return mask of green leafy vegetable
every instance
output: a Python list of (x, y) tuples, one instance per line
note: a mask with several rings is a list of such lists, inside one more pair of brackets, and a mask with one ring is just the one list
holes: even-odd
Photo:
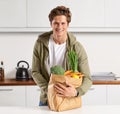
[(69, 51), (68, 53), (68, 57), (69, 63), (71, 67), (71, 70), (74, 72), (78, 72), (78, 56), (75, 51), (71, 50), (73, 51)]
[(64, 75), (65, 71), (61, 66), (57, 65), (56, 65), (52, 67), (51, 66), (50, 70), (52, 74)]

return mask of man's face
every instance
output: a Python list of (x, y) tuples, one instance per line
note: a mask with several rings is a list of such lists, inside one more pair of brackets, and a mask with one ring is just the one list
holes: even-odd
[(59, 16), (55, 16), (52, 22), (51, 21), (51, 26), (53, 30), (53, 34), (58, 38), (59, 38), (63, 37), (64, 39), (64, 37), (67, 33), (68, 23), (66, 17), (67, 16), (61, 15)]

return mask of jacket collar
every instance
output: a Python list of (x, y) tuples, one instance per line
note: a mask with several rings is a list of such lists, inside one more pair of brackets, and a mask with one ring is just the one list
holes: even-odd
[(76, 39), (74, 35), (72, 33), (68, 32), (67, 47), (67, 49), (71, 49), (71, 47), (73, 47), (74, 43), (75, 45)]
[[(49, 40), (50, 36), (53, 32), (54, 31), (51, 31), (44, 33), (38, 37), (38, 41), (37, 39), (38, 43), (40, 40), (45, 46), (46, 47), (48, 48)], [(66, 42), (67, 42), (66, 45), (67, 43), (67, 48), (70, 49), (70, 47), (71, 47), (75, 44), (76, 40), (75, 36), (71, 33), (69, 32), (67, 33), (68, 37), (68, 38)]]

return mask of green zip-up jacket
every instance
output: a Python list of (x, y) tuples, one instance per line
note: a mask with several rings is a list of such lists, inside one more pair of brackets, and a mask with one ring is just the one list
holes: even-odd
[[(47, 93), (48, 85), (50, 78), (50, 76), (47, 70), (46, 62), (49, 55), (49, 51), (48, 47), (50, 35), (52, 34), (52, 31), (44, 33), (41, 35), (40, 35), (35, 44), (33, 52), (32, 65), (32, 76), (35, 82), (40, 88), (40, 101), (44, 103), (48, 102), (47, 101)], [(78, 57), (78, 71), (83, 73), (84, 74), (83, 81), (81, 86), (77, 88), (77, 90), (79, 93), (78, 95), (80, 96), (85, 94), (91, 86), (92, 84), (88, 62), (88, 58), (86, 53), (82, 45), (78, 42), (73, 34), (68, 32), (68, 34), (67, 32), (68, 38), (66, 42), (66, 51), (64, 61), (64, 69), (66, 70), (70, 70), (70, 67), (68, 63), (68, 59), (67, 57), (68, 51), (73, 50), (77, 53)]]

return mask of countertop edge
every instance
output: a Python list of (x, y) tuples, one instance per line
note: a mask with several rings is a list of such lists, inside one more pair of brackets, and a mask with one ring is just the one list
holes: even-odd
[[(21, 86), (19, 85), (23, 86), (27, 85), (25, 86), (30, 85), (28, 86), (36, 85), (36, 84), (33, 79), (28, 80), (24, 80), (18, 81), (15, 79), (5, 79), (4, 81), (0, 81), (0, 86)], [(113, 85), (114, 83), (114, 85), (118, 84), (119, 85), (120, 84), (120, 80), (116, 80), (112, 81), (93, 81), (93, 85)]]
[(36, 82), (35, 84), (34, 80), (31, 79), (27, 80), (19, 80), (19, 81), (15, 79), (4, 79), (6, 80), (0, 81), (0, 86), (17, 86), (22, 85), (20, 86), (24, 85), (22, 86), (29, 85), (36, 85)]

